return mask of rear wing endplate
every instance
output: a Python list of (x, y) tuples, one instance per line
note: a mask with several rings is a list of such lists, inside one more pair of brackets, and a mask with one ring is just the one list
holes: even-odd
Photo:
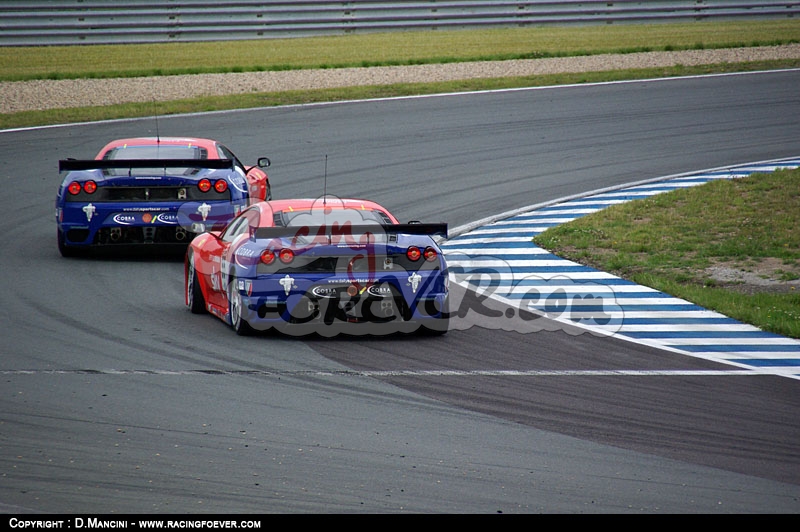
[(59, 160), (59, 172), (79, 170), (111, 169), (154, 168), (179, 168), (230, 169), (234, 168), (234, 162), (230, 159), (156, 159), (104, 160), (87, 160), (68, 159), (64, 160)]

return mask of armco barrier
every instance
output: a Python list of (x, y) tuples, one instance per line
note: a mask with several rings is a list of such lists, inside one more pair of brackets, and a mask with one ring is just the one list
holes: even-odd
[(543, 25), (648, 23), (678, 21), (785, 18), (800, 16), (800, 1), (696, 0), (646, 1), (619, 0), (501, 1), (344, 1), (322, 0), (275, 2), (252, 0), (1, 0), (0, 5), (0, 46), (182, 42), (299, 37), (387, 31), (493, 27), (521, 27)]

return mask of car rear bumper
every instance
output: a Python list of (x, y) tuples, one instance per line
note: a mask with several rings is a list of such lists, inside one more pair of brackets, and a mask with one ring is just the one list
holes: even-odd
[(173, 244), (188, 243), (194, 234), (221, 227), (242, 210), (243, 205), (227, 201), (210, 201), (206, 202), (160, 202), (152, 204), (134, 204), (66, 202), (55, 210), (58, 229), (63, 245), (81, 247), (121, 244), (145, 244), (162, 243)]
[(447, 272), (435, 271), (419, 272), (419, 278), (412, 282), (408, 273), (380, 277), (373, 280), (299, 275), (239, 280), (237, 289), (241, 292), (245, 320), (256, 330), (279, 329), (284, 332), (302, 334), (313, 332), (324, 335), (333, 335), (345, 332), (355, 334), (378, 335), (400, 332), (414, 332), (422, 327), (432, 330), (446, 330), (449, 318), (449, 299), (447, 287)]

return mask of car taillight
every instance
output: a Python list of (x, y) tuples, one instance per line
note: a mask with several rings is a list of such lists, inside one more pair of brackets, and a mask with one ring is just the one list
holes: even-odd
[(202, 179), (202, 180), (198, 182), (198, 187), (201, 192), (207, 192), (211, 189), (212, 185), (209, 179)]
[(276, 258), (276, 254), (273, 250), (269, 249), (265, 249), (261, 254), (260, 259), (263, 264), (269, 265), (274, 262)]
[(294, 258), (294, 252), (290, 249), (284, 248), (278, 254), (279, 258), (284, 264), (288, 264), (292, 262)]
[(70, 194), (75, 195), (79, 194), (81, 192), (82, 188), (81, 184), (77, 182), (71, 182), (68, 186), (68, 190)]
[(221, 193), (225, 192), (227, 190), (228, 186), (227, 182), (223, 179), (218, 179), (214, 184), (214, 188), (216, 192)]
[(437, 259), (438, 254), (436, 250), (432, 247), (428, 247), (424, 250), (423, 255), (426, 261), (431, 262)]
[(94, 181), (90, 180), (86, 182), (85, 182), (83, 186), (83, 190), (88, 194), (91, 194), (95, 192), (97, 188), (97, 184)]
[(415, 262), (420, 259), (420, 258), (422, 254), (419, 248), (415, 246), (412, 246), (407, 249), (407, 253), (406, 254), (408, 259), (414, 262)]

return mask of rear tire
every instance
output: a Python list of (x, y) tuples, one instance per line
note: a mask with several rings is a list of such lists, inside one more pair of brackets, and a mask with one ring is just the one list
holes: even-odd
[(420, 333), (425, 336), (438, 336), (443, 335), (447, 333), (449, 328), (449, 318), (440, 318), (435, 321), (435, 326), (434, 324), (426, 325), (421, 326)]
[(243, 303), (241, 294), (237, 287), (237, 280), (232, 271), (229, 277), (228, 293), (229, 311), (230, 324), (238, 336), (248, 336), (254, 334), (255, 330), (243, 317)]
[(446, 334), (448, 332), (450, 319), (449, 304), (449, 298), (446, 298), (442, 309), (441, 310), (441, 317), (431, 320), (426, 320), (421, 328), (421, 334), (429, 336), (437, 336)]
[(61, 255), (66, 258), (78, 256), (81, 252), (72, 247), (67, 245), (65, 241), (65, 237), (63, 231), (57, 230), (57, 239), (58, 249)]
[(197, 272), (194, 266), (193, 254), (189, 251), (187, 255), (185, 277), (185, 292), (187, 308), (194, 314), (201, 314), (206, 313), (206, 307), (204, 297), (200, 286)]

